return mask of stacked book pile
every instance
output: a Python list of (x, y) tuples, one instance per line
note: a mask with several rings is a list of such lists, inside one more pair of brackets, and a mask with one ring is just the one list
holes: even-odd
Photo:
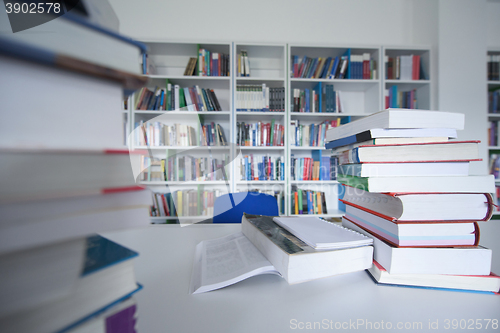
[[(141, 288), (135, 280), (133, 260), (138, 254), (95, 233), (147, 225), (152, 194), (136, 185), (132, 164), (141, 160), (124, 148), (122, 118), (123, 90), (133, 91), (145, 83), (139, 72), (138, 61), (141, 51), (137, 45), (118, 39), (115, 35), (86, 27), (69, 19), (57, 18), (39, 28), (51, 33), (3, 34), (0, 40), (0, 71), (7, 84), (2, 91), (2, 111), (0, 119), (0, 332), (136, 332), (136, 301), (130, 296)], [(99, 61), (71, 55), (72, 46), (92, 50), (103, 57)], [(0, 28), (9, 32), (8, 18), (0, 17)], [(65, 48), (71, 53), (60, 54)], [(103, 52), (104, 45), (111, 45)]]
[(458, 137), (456, 131), (464, 128), (464, 115), (456, 113), (392, 109), (388, 109), (339, 127), (330, 129), (327, 135), (328, 142), (325, 147), (333, 149), (339, 159), (338, 180), (346, 187), (342, 201), (346, 206), (346, 213), (342, 221), (342, 225), (374, 238), (374, 265), (368, 270), (377, 282), (389, 284), (486, 292), (498, 292), (500, 288), (500, 278), (490, 272), (492, 251), (479, 245), (479, 229), (477, 221), (487, 221), (492, 215), (492, 193), (495, 189), (493, 175), (469, 176), (469, 162), (478, 160), (478, 141), (455, 141), (450, 139)]

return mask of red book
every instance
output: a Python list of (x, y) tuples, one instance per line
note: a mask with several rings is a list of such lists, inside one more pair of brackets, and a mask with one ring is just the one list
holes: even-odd
[(363, 58), (363, 79), (370, 79), (370, 64), (369, 55), (366, 59), (364, 55)]
[(414, 55), (413, 58), (413, 80), (419, 80), (420, 78), (420, 56), (418, 55)]

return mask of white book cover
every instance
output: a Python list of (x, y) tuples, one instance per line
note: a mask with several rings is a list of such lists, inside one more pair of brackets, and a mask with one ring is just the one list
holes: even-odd
[(338, 225), (321, 219), (317, 217), (274, 217), (272, 220), (290, 232), (310, 246), (315, 249), (338, 249), (362, 246), (370, 245), (373, 243), (372, 239), (361, 234)]

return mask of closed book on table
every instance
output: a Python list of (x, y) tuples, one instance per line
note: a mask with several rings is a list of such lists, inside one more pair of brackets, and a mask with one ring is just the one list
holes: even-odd
[(388, 285), (404, 287), (409, 287), (431, 289), (439, 289), (455, 291), (471, 292), (475, 292), (493, 294), (499, 294), (500, 288), (500, 277), (493, 273), (486, 275), (474, 275), (470, 276), (464, 275), (436, 274), (391, 274), (381, 265), (375, 260), (372, 266), (367, 270), (374, 281), (382, 285)]
[(393, 246), (357, 225), (343, 216), (342, 221), (342, 225), (374, 239), (374, 259), (384, 267), (390, 274), (442, 274), (465, 275), (488, 275), (491, 271), (492, 250), (480, 246), (474, 247), (422, 248), (400, 248)]
[(333, 140), (328, 141), (328, 137), (325, 138), (326, 143), (325, 147), (328, 149), (334, 149), (352, 144), (358, 144), (372, 140), (372, 144), (404, 143), (419, 142), (428, 138), (439, 138), (428, 142), (443, 141), (443, 138), (457, 138), (457, 130), (450, 128), (406, 128), (402, 129), (398, 128), (373, 128), (362, 132), (350, 135)]
[(380, 128), (390, 129), (394, 128), (398, 129), (415, 128), (448, 128), (462, 130), (464, 127), (465, 118), (463, 114), (450, 112), (419, 110), (397, 109), (388, 109), (370, 115), (338, 127), (331, 128), (327, 131), (325, 140), (328, 142), (373, 129)]
[(346, 204), (366, 211), (392, 221), (438, 221), (455, 220), (478, 221), (486, 221), (490, 219), (493, 212), (493, 200), (491, 194), (487, 193), (378, 193), (369, 192), (346, 186), (343, 197), (341, 201)]
[(408, 222), (392, 221), (370, 213), (347, 204), (345, 217), (357, 225), (377, 236), (381, 239), (394, 246), (399, 247), (439, 247), (462, 246), (477, 246), (479, 242), (479, 228), (476, 222), (444, 221), (422, 221)]
[(493, 175), (473, 176), (441, 176), (443, 177), (427, 176), (389, 177), (360, 177), (338, 174), (338, 181), (343, 184), (371, 192), (393, 193), (396, 192), (419, 193), (495, 193), (495, 188), (494, 179)]
[(383, 145), (366, 145), (337, 152), (339, 159), (339, 164), (360, 163), (381, 163), (386, 162), (391, 163), (400, 162), (398, 163), (411, 162), (443, 162), (474, 161), (479, 160), (478, 141), (448, 141), (448, 142), (413, 144)]
[(402, 163), (363, 163), (343, 164), (338, 166), (338, 174), (361, 177), (380, 177), (403, 176), (467, 176), (469, 172), (470, 161), (464, 162), (427, 162), (420, 163), (416, 162)]

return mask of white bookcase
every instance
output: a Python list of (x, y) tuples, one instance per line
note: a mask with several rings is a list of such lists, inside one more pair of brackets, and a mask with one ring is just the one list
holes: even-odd
[[(402, 91), (416, 90), (417, 107), (423, 109), (433, 109), (430, 78), (415, 80), (386, 79), (387, 64), (383, 59), (412, 55), (419, 55), (423, 73), (429, 76), (431, 55), (429, 47), (399, 47), (332, 45), (282, 44), (231, 42), (223, 43), (195, 43), (146, 40), (145, 42), (149, 48), (148, 59), (154, 62), (154, 73), (149, 74), (148, 88), (153, 90), (157, 87), (166, 88), (168, 83), (182, 87), (197, 86), (204, 89), (213, 89), (220, 103), (222, 111), (160, 111), (135, 109), (137, 93), (129, 101), (128, 120), (131, 133), (128, 143), (131, 149), (143, 151), (149, 156), (159, 158), (178, 156), (189, 156), (194, 158), (209, 157), (231, 161), (225, 169), (226, 180), (172, 181), (140, 181), (155, 192), (174, 192), (178, 190), (216, 190), (218, 195), (230, 192), (257, 191), (282, 195), (279, 205), (285, 215), (292, 215), (293, 190), (298, 189), (325, 192), (327, 212), (319, 215), (330, 218), (343, 216), (338, 201), (340, 186), (336, 180), (292, 180), (290, 160), (292, 156), (296, 158), (311, 157), (314, 151), (320, 150), (323, 157), (332, 153), (321, 146), (295, 145), (290, 128), (292, 121), (305, 125), (317, 124), (327, 121), (349, 121), (385, 109), (385, 91), (395, 85)], [(220, 124), (229, 144), (225, 146), (142, 146), (134, 139), (136, 123), (145, 122), (161, 121), (165, 124), (183, 124), (191, 126), (198, 131), (199, 125), (209, 123)], [(318, 86), (333, 85), (333, 89), (340, 98), (337, 106), (342, 112), (296, 112), (294, 102), (294, 90), (313, 90)], [(350, 60), (343, 77), (297, 77), (294, 56), (311, 58), (346, 57)], [(230, 76), (183, 76), (190, 58), (197, 57), (199, 48), (229, 55)], [(283, 145), (239, 145), (241, 124), (276, 124), (282, 126), (284, 140)], [(241, 158), (252, 156), (259, 161), (263, 156), (272, 160), (281, 157), (283, 162), (283, 179), (266, 180), (258, 179), (248, 179), (242, 173)], [(279, 89), (285, 102), (279, 107), (265, 109), (266, 104), (251, 99), (260, 98), (266, 89)], [(209, 213), (204, 216), (183, 216), (180, 222), (198, 222), (211, 217)], [(153, 223), (162, 223), (179, 219), (178, 217), (152, 217)], [(249, 100), (241, 100), (243, 90), (254, 104), (245, 104)], [(247, 56), (244, 70), (239, 59), (242, 54)], [(367, 66), (363, 76), (363, 61), (369, 61)], [(358, 67), (351, 66), (352, 62), (358, 62)], [(258, 92), (250, 95), (253, 88)]]
[[(210, 52), (229, 55), (229, 70), (231, 68), (232, 43), (205, 43), (171, 42), (147, 40), (143, 41), (148, 47), (148, 61), (153, 61), (155, 69), (148, 74), (149, 80), (148, 88), (153, 91), (155, 87), (166, 88), (169, 82), (173, 88), (177, 84), (180, 88), (197, 86), (202, 89), (213, 89), (223, 111), (186, 111), (178, 109), (171, 111), (135, 110), (137, 94), (133, 96), (130, 106), (132, 118), (132, 136), (129, 143), (132, 149), (145, 151), (148, 156), (162, 159), (188, 156), (194, 159), (209, 157), (218, 161), (231, 160), (234, 152), (231, 145), (223, 146), (207, 146), (193, 145), (189, 146), (139, 145), (134, 135), (142, 135), (134, 130), (139, 122), (159, 122), (170, 125), (181, 124), (194, 127), (198, 141), (201, 135), (200, 130), (200, 124), (219, 124), (222, 128), (227, 140), (231, 141), (233, 119), (232, 104), (232, 69), (228, 76), (183, 76), (190, 58), (198, 57), (198, 49), (208, 49)], [(220, 179), (215, 180), (210, 178), (202, 181), (186, 181), (180, 180), (158, 181), (141, 181), (141, 184), (148, 186), (153, 192), (164, 193), (174, 193), (179, 190), (196, 192), (201, 190), (216, 191), (218, 195), (233, 191), (230, 171), (224, 168), (226, 175), (226, 180)], [(196, 223), (212, 217), (210, 211), (205, 215), (192, 214), (188, 212), (182, 212), (182, 216), (164, 216), (152, 217), (152, 223), (162, 223), (178, 220), (182, 223)], [(184, 172), (189, 172), (189, 167), (185, 166)]]

